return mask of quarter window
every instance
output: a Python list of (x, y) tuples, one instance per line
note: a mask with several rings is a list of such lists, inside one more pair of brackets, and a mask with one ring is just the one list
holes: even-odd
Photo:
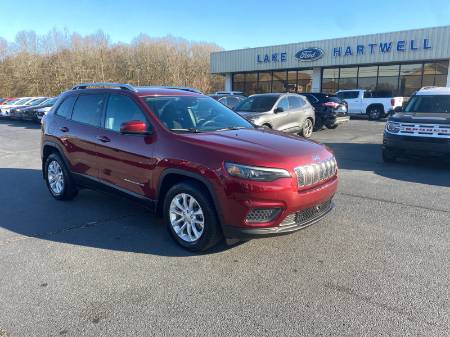
[(78, 122), (95, 126), (99, 126), (102, 112), (103, 105), (105, 100), (105, 95), (99, 94), (90, 94), (86, 95), (80, 95), (75, 103), (73, 110), (72, 119), (73, 120)]
[(59, 106), (57, 109), (56, 114), (57, 115), (63, 117), (67, 119), (70, 119), (72, 112), (73, 105), (77, 97), (78, 96), (70, 96), (64, 100)]
[(108, 101), (105, 117), (104, 128), (119, 132), (121, 126), (124, 122), (133, 121), (140, 121), (147, 122), (144, 114), (134, 101), (130, 98), (126, 96), (122, 95), (111, 95)]

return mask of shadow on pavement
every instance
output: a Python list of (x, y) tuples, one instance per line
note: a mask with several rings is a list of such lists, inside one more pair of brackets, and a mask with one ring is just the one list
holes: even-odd
[[(29, 169), (0, 168), (0, 180), (2, 184), (0, 191), (0, 227), (7, 230), (0, 239), (0, 247), (4, 242), (14, 241), (17, 237), (14, 233), (25, 236), (63, 243), (112, 250), (166, 256), (190, 256), (195, 255), (184, 250), (175, 243), (161, 221), (145, 208), (129, 200), (111, 195), (83, 189), (73, 201), (62, 202), (54, 200), (50, 195), (42, 178), (41, 171)], [(207, 254), (217, 253), (230, 248), (224, 243)]]
[(359, 143), (331, 143), (323, 142), (334, 151), (340, 168), (350, 170), (370, 171), (387, 178), (403, 181), (412, 182), (445, 187), (450, 187), (450, 157), (446, 160), (438, 158), (425, 158), (421, 159), (405, 158), (401, 158), (395, 163), (383, 163), (381, 155), (381, 144)]
[(36, 122), (28, 121), (17, 120), (7, 119), (3, 118), (5, 117), (0, 117), (0, 124), (9, 126), (14, 127), (19, 127), (25, 129), (40, 129), (40, 124)]

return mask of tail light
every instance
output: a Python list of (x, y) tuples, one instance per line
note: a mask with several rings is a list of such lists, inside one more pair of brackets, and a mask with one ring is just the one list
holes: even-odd
[(322, 103), (322, 106), (325, 107), (330, 107), (334, 109), (336, 109), (339, 105), (338, 103), (334, 102), (325, 102), (327, 103)]

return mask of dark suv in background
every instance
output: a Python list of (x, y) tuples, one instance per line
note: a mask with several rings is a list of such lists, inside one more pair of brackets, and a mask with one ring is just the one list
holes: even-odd
[(324, 126), (330, 129), (334, 129), (338, 127), (338, 125), (349, 121), (350, 119), (348, 112), (348, 107), (347, 103), (339, 98), (335, 95), (323, 93), (302, 93), (303, 96), (307, 98), (309, 102), (314, 108), (316, 118), (314, 126), (316, 130), (321, 130)]
[(173, 237), (181, 246), (192, 251), (202, 251), (214, 246), (223, 236), (228, 240), (255, 238), (288, 233), (305, 227), (317, 221), (333, 208), (332, 199), (337, 187), (337, 166), (334, 156), (325, 146), (296, 137), (256, 128), (242, 117), (211, 98), (192, 91), (160, 88), (138, 88), (125, 84), (96, 83), (80, 85), (60, 95), (57, 102), (42, 121), (42, 161), (43, 177), (52, 196), (59, 200), (73, 199), (80, 188), (95, 188), (122, 194), (141, 201), (164, 217), (165, 224)]

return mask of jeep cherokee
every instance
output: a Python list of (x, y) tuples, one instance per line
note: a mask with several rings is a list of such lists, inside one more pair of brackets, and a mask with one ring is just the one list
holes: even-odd
[(271, 236), (289, 233), (305, 227), (319, 220), (333, 208), (332, 199), (337, 187), (337, 166), (334, 156), (325, 146), (290, 135), (255, 127), (237, 114), (212, 98), (190, 90), (136, 87), (126, 84), (95, 83), (78, 85), (62, 94), (42, 122), (42, 159), (43, 177), (52, 196), (60, 201), (74, 198), (80, 188), (91, 188), (117, 192), (141, 201), (163, 216), (167, 228), (178, 244), (191, 251), (204, 251), (218, 243), (224, 237), (229, 241)]

